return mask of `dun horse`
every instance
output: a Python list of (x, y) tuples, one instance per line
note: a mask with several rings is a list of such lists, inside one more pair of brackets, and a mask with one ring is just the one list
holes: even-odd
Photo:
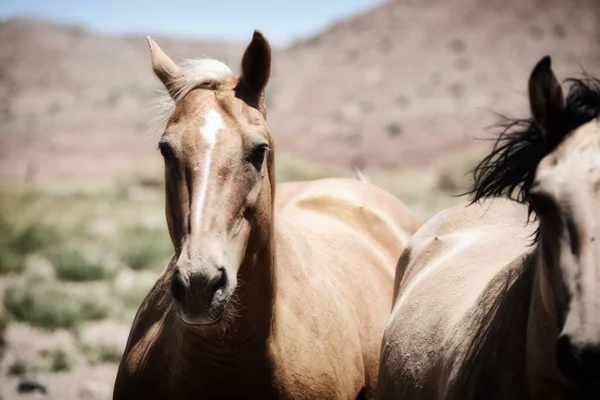
[(600, 81), (593, 78), (573, 79), (566, 100), (551, 68), (550, 57), (544, 57), (533, 70), (528, 84), (532, 119), (509, 121), (493, 150), (476, 168), (473, 203), (467, 207), (461, 205), (443, 211), (429, 221), (413, 236), (402, 255), (397, 268), (393, 311), (383, 339), (379, 386), (381, 397), (388, 399), (580, 399), (600, 397), (600, 213)]
[(265, 89), (271, 72), (271, 49), (261, 33), (256, 31), (243, 56), (241, 77), (234, 77), (228, 67), (214, 60), (193, 61), (179, 67), (149, 38), (153, 70), (165, 86), (175, 105), (159, 143), (165, 163), (167, 224), (176, 254), (140, 307), (133, 324), (115, 384), (114, 399), (197, 399), (224, 398), (353, 399), (375, 396), (380, 345), (392, 298), (394, 267), (408, 238), (419, 226), (409, 210), (394, 196), (368, 183), (350, 179), (332, 179), (278, 185), (275, 198), (275, 162), (273, 141), (266, 118)]

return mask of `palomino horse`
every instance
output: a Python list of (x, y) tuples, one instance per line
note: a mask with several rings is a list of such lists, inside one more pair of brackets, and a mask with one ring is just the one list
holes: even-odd
[(334, 179), (278, 185), (275, 201), (274, 148), (266, 117), (265, 88), (270, 75), (271, 49), (261, 32), (256, 31), (243, 56), (241, 78), (234, 77), (226, 66), (212, 59), (190, 62), (180, 68), (149, 38), (153, 68), (176, 104), (158, 145), (165, 160), (167, 223), (176, 254), (141, 306), (135, 318), (113, 391), (115, 399), (194, 399), (225, 398), (352, 399), (375, 396), (380, 346), (392, 299), (394, 267), (406, 242), (419, 225), (408, 209), (394, 196), (368, 183), (350, 179)]
[(529, 95), (532, 118), (509, 122), (492, 152), (475, 168), (474, 200), (470, 206), (461, 205), (443, 211), (422, 226), (409, 242), (397, 266), (393, 311), (383, 339), (378, 393), (385, 399), (567, 399), (600, 398), (600, 239), (600, 149), (600, 81), (590, 77), (573, 80), (565, 102), (561, 88), (552, 71), (550, 57), (545, 57), (534, 68), (529, 81)]

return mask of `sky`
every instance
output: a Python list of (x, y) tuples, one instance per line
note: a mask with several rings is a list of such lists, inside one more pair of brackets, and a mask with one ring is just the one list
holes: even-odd
[(0, 0), (0, 18), (5, 19), (16, 16), (35, 16), (60, 22), (75, 23), (101, 33), (118, 34), (127, 33), (147, 35), (157, 35), (161, 34), (200, 39), (222, 39), (239, 42), (245, 42), (250, 38), (254, 29), (260, 29), (273, 45), (286, 45), (294, 41), (311, 35), (325, 28), (336, 21), (381, 4), (385, 0), (178, 0), (4, 0)]

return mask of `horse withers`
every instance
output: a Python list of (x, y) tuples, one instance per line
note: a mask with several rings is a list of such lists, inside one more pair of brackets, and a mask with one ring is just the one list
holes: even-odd
[(425, 224), (412, 238), (401, 256), (397, 269), (393, 311), (383, 339), (379, 383), (381, 398), (391, 399), (598, 399), (600, 395), (600, 190), (600, 82), (592, 77), (572, 79), (567, 98), (552, 71), (550, 57), (545, 57), (534, 67), (529, 80), (529, 95), (532, 119), (507, 121), (493, 151), (476, 167), (473, 203), (444, 210)]
[(381, 337), (391, 305), (394, 268), (404, 245), (419, 225), (409, 210), (396, 197), (366, 182), (350, 179), (330, 179), (277, 185), (275, 197), (275, 148), (266, 117), (265, 90), (270, 75), (271, 51), (267, 40), (257, 30), (243, 55), (241, 77), (235, 77), (227, 66), (214, 60), (196, 60), (177, 65), (149, 38), (153, 70), (168, 92), (165, 127), (158, 146), (165, 160), (166, 218), (175, 253), (171, 261), (141, 305), (133, 323), (114, 387), (114, 399), (194, 399), (225, 398), (350, 399), (375, 397)]

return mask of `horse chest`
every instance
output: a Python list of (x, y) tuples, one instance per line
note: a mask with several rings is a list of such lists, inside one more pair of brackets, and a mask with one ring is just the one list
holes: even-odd
[[(247, 362), (232, 364), (223, 363), (219, 365), (205, 359), (201, 364), (176, 366), (166, 390), (158, 390), (154, 394), (164, 392), (165, 398), (190, 399), (258, 398), (265, 399), (354, 399), (362, 387), (363, 381), (351, 383), (347, 376), (355, 376), (354, 371), (350, 371), (340, 363), (336, 363), (317, 357), (310, 351), (305, 351), (306, 360), (301, 360), (292, 354), (287, 354), (293, 358), (289, 360), (279, 358), (247, 357)], [(313, 363), (306, 363), (310, 359)], [(160, 394), (157, 398), (163, 398)]]
[(335, 342), (325, 341), (309, 334), (303, 335), (305, 327), (297, 324), (296, 336), (281, 335), (279, 343), (273, 343), (272, 350), (274, 365), (274, 383), (281, 398), (306, 399), (355, 399), (357, 395), (364, 385), (364, 372), (362, 356), (352, 340)]

